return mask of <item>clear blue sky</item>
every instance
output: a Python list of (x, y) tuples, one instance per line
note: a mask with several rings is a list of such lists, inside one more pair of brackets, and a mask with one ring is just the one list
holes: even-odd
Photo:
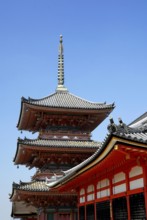
[[(36, 98), (41, 98), (54, 92), (57, 85), (57, 62), (59, 39), (61, 33), (63, 37), (65, 60), (65, 84), (69, 91), (74, 94), (90, 101), (111, 103), (115, 101), (116, 107), (112, 114), (111, 114), (116, 122), (118, 117), (122, 117), (124, 122), (129, 123), (142, 114), (147, 111), (147, 4), (147, 0), (64, 0), (60, 1), (54, 0), (0, 0), (0, 81), (1, 79), (0, 94), (1, 106), (0, 111), (1, 121), (0, 128), (1, 152), (0, 163), (1, 175), (0, 192), (1, 204), (0, 219), (5, 220), (10, 219), (11, 207), (8, 194), (12, 192), (12, 182), (26, 181), (30, 181), (30, 177), (34, 172), (24, 167), (16, 168), (12, 162), (15, 155), (17, 139), (19, 137), (33, 137), (27, 133), (22, 134), (15, 128), (18, 121), (20, 109), (21, 96)], [(106, 128), (109, 121), (107, 118), (104, 123), (94, 132), (93, 139), (98, 140), (103, 140), (107, 132)]]

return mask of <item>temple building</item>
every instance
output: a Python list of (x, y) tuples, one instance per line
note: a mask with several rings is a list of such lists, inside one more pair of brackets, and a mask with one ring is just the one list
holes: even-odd
[[(23, 220), (78, 220), (78, 207), (83, 206), (79, 211), (84, 210), (85, 201), (79, 203), (79, 190), (81, 187), (82, 182), (77, 179), (74, 187), (73, 180), (71, 182), (72, 187), (70, 188), (67, 183), (67, 191), (64, 185), (64, 179), (74, 173), (74, 169), (89, 160), (89, 163), (97, 153), (101, 151), (102, 143), (91, 140), (91, 134), (94, 129), (98, 127), (101, 122), (111, 113), (114, 108), (114, 104), (98, 103), (90, 102), (72, 94), (68, 91), (64, 84), (64, 61), (62, 35), (60, 37), (58, 61), (58, 83), (55, 93), (41, 99), (26, 98), (22, 97), (21, 102), (21, 108), (17, 128), (22, 131), (29, 131), (33, 133), (38, 133), (38, 139), (18, 138), (17, 143), (17, 147), (14, 159), (14, 164), (18, 166), (23, 165), (30, 169), (37, 168), (31, 180), (27, 182), (13, 183), (10, 199), (12, 203), (12, 211), (11, 216), (14, 218), (20, 218)], [(88, 174), (88, 180), (84, 179), (82, 190), (85, 188), (86, 181), (93, 181), (93, 176), (89, 178)], [(63, 190), (61, 186), (63, 181)], [(107, 168), (107, 162), (105, 166)], [(58, 189), (58, 183), (60, 183)], [(82, 194), (84, 199), (84, 194)]]
[(147, 219), (147, 129), (146, 125), (147, 119), (147, 112), (127, 126), (120, 118), (119, 121), (119, 125), (115, 124), (112, 118), (110, 120), (110, 124), (108, 127), (109, 132), (105, 139), (94, 154), (80, 164), (65, 172), (65, 176), (58, 180), (52, 185), (48, 184), (50, 188), (58, 189), (62, 193), (66, 191), (76, 191), (78, 194), (78, 220), (143, 220)]

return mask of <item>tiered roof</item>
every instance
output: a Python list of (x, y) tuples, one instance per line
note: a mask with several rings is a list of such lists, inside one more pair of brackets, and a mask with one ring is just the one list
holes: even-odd
[[(80, 141), (60, 140), (54, 140), (34, 139), (36, 140), (28, 139), (18, 139), (17, 148), (16, 154), (14, 158), (14, 162), (16, 165), (21, 164), (26, 165), (32, 167), (36, 167), (41, 168), (45, 162), (44, 162), (42, 157), (41, 156), (43, 153), (44, 160), (47, 160), (49, 164), (49, 158), (51, 161), (52, 153), (54, 158), (56, 153), (56, 161), (58, 160), (58, 156), (59, 157), (61, 161), (61, 153), (66, 154), (65, 157), (67, 157), (67, 154), (72, 155), (69, 159), (69, 161), (76, 163), (76, 157), (78, 157), (80, 162), (88, 157), (92, 154), (99, 148), (100, 144), (100, 142), (92, 141)], [(62, 164), (66, 163), (66, 161), (64, 161), (64, 157), (63, 156)], [(77, 155), (75, 154), (79, 154), (79, 156)], [(77, 164), (72, 164), (75, 165)]]
[[(87, 114), (86, 115), (84, 119), (89, 124), (87, 129), (85, 126), (85, 130), (89, 130), (91, 131), (97, 127), (110, 113), (114, 108), (114, 104), (98, 103), (89, 102), (89, 101), (80, 98), (71, 94), (67, 91), (57, 91), (57, 92), (49, 96), (42, 99), (34, 99), (30, 98), (28, 99), (22, 98), (21, 105), (21, 109), (20, 116), (18, 124), (18, 129), (23, 130), (38, 131), (36, 130), (40, 129), (41, 123), (44, 130), (49, 125), (45, 125), (44, 122), (46, 117), (49, 120), (53, 115), (57, 117), (61, 116), (59, 115), (64, 115), (66, 110), (66, 116), (71, 119), (75, 116), (82, 116), (83, 114)], [(84, 130), (83, 124), (79, 127), (83, 130)], [(40, 112), (42, 112), (42, 115), (39, 115)], [(31, 118), (31, 120), (28, 119)]]

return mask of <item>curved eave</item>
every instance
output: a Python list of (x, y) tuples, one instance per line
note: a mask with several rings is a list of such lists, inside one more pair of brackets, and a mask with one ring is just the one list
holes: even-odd
[(17, 147), (15, 155), (13, 159), (14, 164), (16, 165), (18, 163), (16, 162), (19, 157), (21, 154), (20, 146), (18, 142), (17, 143)]
[[(70, 141), (69, 140), (69, 145), (67, 141), (52, 141), (54, 143), (52, 144), (48, 144), (48, 141), (49, 140), (43, 140), (44, 143), (46, 141), (47, 143), (46, 145), (40, 144), (40, 143), (37, 145), (38, 140), (29, 140), (29, 138), (27, 143), (27, 140), (19, 140), (19, 138), (17, 144), (17, 148), (13, 162), (16, 164), (14, 165), (21, 164), (23, 163), (21, 161), (20, 163), (20, 158), (23, 157), (23, 150), (28, 149), (29, 149), (30, 154), (32, 154), (31, 152), (39, 151), (50, 152), (57, 150), (61, 152), (67, 151), (68, 152), (78, 152), (82, 153), (84, 149), (85, 153), (93, 154), (91, 153), (93, 153), (99, 148), (100, 144), (101, 143), (97, 142), (91, 141), (90, 143), (82, 141), (77, 141), (77, 143), (76, 145), (76, 141)], [(27, 163), (29, 161), (25, 161), (23, 164)], [(78, 146), (78, 143), (82, 144)], [(70, 143), (74, 142), (71, 145)], [(56, 144), (59, 143), (60, 143), (61, 142), (61, 144)], [(28, 154), (27, 159), (29, 156)], [(64, 145), (65, 143), (66, 145), (66, 146)], [(22, 160), (24, 160), (23, 158)]]
[(21, 104), (20, 113), (17, 125), (17, 127), (20, 131), (21, 130), (21, 126), (22, 122), (26, 107), (27, 99), (26, 100), (23, 96), (21, 99)]
[(29, 109), (31, 109), (36, 112), (38, 111), (43, 112), (48, 112), (65, 113), (65, 112), (77, 114), (81, 114), (85, 113), (90, 114), (99, 114), (99, 113), (103, 114), (102, 121), (108, 116), (115, 107), (115, 105), (114, 104), (110, 104), (108, 105), (104, 103), (100, 104), (97, 104), (95, 108), (90, 108), (74, 107), (50, 106), (37, 104), (33, 103), (33, 101), (28, 100), (23, 97), (22, 96), (21, 103), (21, 107), (20, 114), (17, 126), (19, 130), (29, 130), (29, 127), (28, 129), (26, 124), (25, 126), (23, 125), (27, 123), (26, 122), (26, 118), (29, 118), (30, 117), (30, 113)]
[(17, 198), (22, 195), (34, 195), (35, 192), (37, 196), (42, 195), (48, 196), (50, 195), (53, 196), (69, 196), (73, 195), (74, 196), (78, 194), (75, 191), (71, 192), (64, 192), (60, 193), (58, 190), (50, 188), (46, 182), (44, 181), (33, 181), (31, 182), (20, 182), (20, 184), (13, 184), (13, 192), (10, 199), (12, 202), (17, 201), (21, 198)]
[[(12, 184), (12, 193), (11, 193), (9, 198), (11, 202), (12, 200), (13, 202), (14, 197), (16, 194), (16, 192)], [(13, 184), (14, 184), (14, 183), (13, 182)]]
[[(133, 140), (128, 140), (128, 139), (123, 137), (119, 137), (116, 135), (110, 135), (105, 143), (101, 149), (100, 149), (93, 155), (85, 161), (80, 164), (82, 165), (79, 165), (71, 170), (67, 175), (53, 185), (53, 187), (61, 189), (65, 187), (81, 175), (84, 175), (85, 172), (89, 172), (87, 171), (90, 170), (95, 166), (96, 166), (98, 172), (98, 168), (101, 164), (104, 159), (108, 157), (111, 152), (116, 150), (115, 147), (118, 143), (121, 143), (125, 145), (133, 146), (137, 148), (142, 148), (146, 150), (147, 152), (147, 143), (145, 143)], [(118, 161), (116, 157), (112, 159), (116, 159), (116, 161)], [(113, 158), (110, 158), (111, 162), (112, 161), (111, 159)]]
[(23, 107), (23, 100), (22, 102), (23, 98), (22, 96), (21, 100), (21, 104), (19, 117), (17, 125), (18, 130), (21, 122), (22, 113)]

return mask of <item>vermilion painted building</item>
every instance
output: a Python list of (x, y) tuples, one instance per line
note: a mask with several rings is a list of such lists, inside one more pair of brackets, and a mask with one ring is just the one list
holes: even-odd
[(78, 220), (127, 220), (136, 220), (147, 219), (147, 112), (145, 114), (136, 120), (127, 127), (120, 118), (117, 126), (111, 118), (110, 123), (108, 127), (109, 133), (104, 141), (96, 152), (90, 157), (75, 167), (65, 172), (65, 176), (61, 179), (57, 181), (52, 186), (61, 192), (68, 191), (76, 191), (78, 194)]
[(101, 142), (96, 142), (91, 139), (91, 133), (110, 113), (114, 109), (114, 104), (98, 103), (94, 103), (80, 98), (70, 93), (64, 85), (64, 67), (62, 37), (61, 35), (60, 39), (58, 63), (58, 83), (56, 92), (42, 99), (22, 98), (21, 103), (21, 107), (19, 119), (17, 126), (19, 130), (24, 130), (33, 132), (38, 132), (38, 139), (22, 139), (18, 138), (16, 153), (14, 159), (14, 165), (24, 165), (30, 169), (35, 167), (37, 169), (31, 181), (17, 183), (13, 183), (12, 192), (10, 199), (12, 202), (12, 212), (11, 216), (14, 218), (20, 218), (24, 220), (77, 220), (77, 189), (68, 190), (67, 192), (65, 187), (63, 192), (59, 192), (58, 188), (51, 188), (52, 185), (64, 176), (66, 171), (74, 167), (91, 156), (101, 146)]

